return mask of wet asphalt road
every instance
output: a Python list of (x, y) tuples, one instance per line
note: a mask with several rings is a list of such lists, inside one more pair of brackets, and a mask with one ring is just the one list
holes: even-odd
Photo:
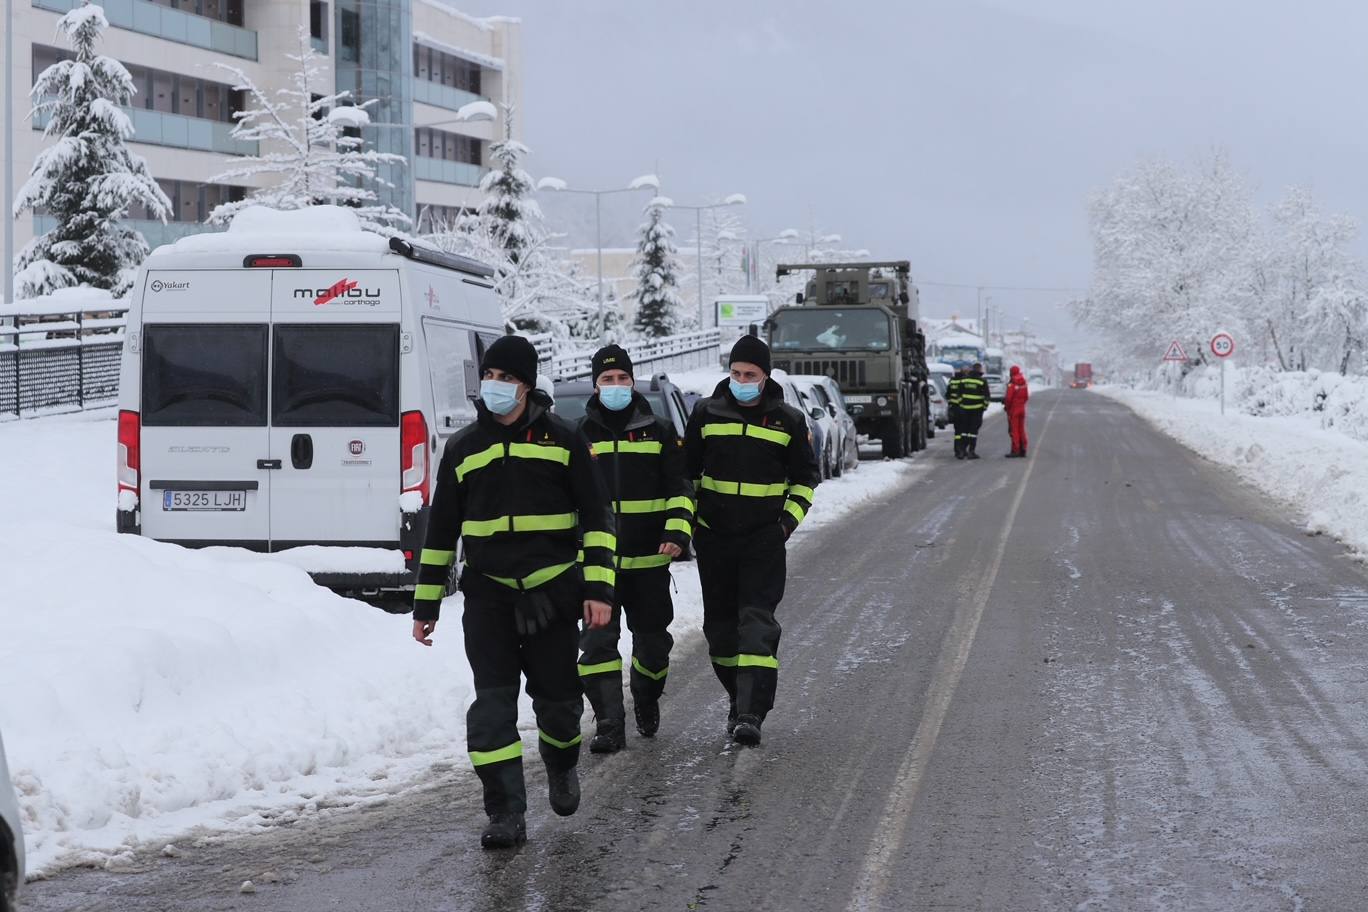
[[(724, 735), (725, 706), (700, 641), (676, 655), (660, 738), (633, 738), (620, 756), (583, 759), (584, 805), (575, 818), (555, 819), (545, 805), (539, 763), (529, 763), (530, 843), (518, 852), (484, 853), (475, 847), (482, 816), (473, 778), (457, 760), (432, 789), (373, 808), (187, 849), (179, 859), (149, 857), (123, 872), (73, 871), (30, 887), (25, 910), (483, 910), (1207, 910), (1357, 910), (1368, 906), (1368, 576), (1335, 542), (1306, 536), (1274, 504), (1155, 432), (1122, 407), (1091, 393), (1062, 391), (1032, 398), (1032, 459), (1008, 461), (1002, 417), (989, 419), (979, 463), (954, 462), (945, 435), (918, 459), (930, 464), (913, 482), (799, 545), (791, 555), (779, 699), (759, 750), (731, 748)], [(252, 896), (237, 892), (246, 878), (259, 885)]]

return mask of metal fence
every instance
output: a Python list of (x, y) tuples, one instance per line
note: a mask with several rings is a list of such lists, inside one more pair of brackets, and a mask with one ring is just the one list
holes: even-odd
[(97, 310), (52, 311), (29, 313), (9, 312), (0, 321), (0, 408), (0, 415), (20, 416), (111, 405), (117, 400), (126, 307), (102, 303)]
[[(126, 306), (101, 303), (97, 309), (60, 311), (48, 308), (26, 313), (10, 307), (0, 317), (0, 416), (21, 416), (108, 406), (117, 401)], [(710, 329), (626, 345), (639, 375), (714, 366), (718, 363), (720, 335), (717, 329)], [(557, 381), (589, 379), (593, 351), (564, 352), (550, 335), (530, 336), (539, 353), (543, 371)]]
[[(623, 345), (632, 358), (636, 373), (641, 376), (674, 370), (691, 369), (717, 365), (720, 348), (720, 333), (716, 328)], [(554, 380), (563, 381), (591, 379), (593, 351), (557, 353), (555, 342), (550, 335), (529, 336), (537, 348), (541, 361), (541, 369)]]

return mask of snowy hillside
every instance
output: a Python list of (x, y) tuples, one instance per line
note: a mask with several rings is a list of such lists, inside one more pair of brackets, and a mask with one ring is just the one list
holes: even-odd
[[(22, 807), (31, 871), (40, 874), (68, 865), (114, 863), (136, 845), (168, 841), (198, 827), (243, 831), (380, 799), (444, 776), (469, 776), (464, 750), (464, 713), (472, 691), (461, 642), (459, 596), (449, 600), (432, 650), (412, 643), (408, 617), (392, 616), (314, 586), (306, 574), (286, 561), (227, 549), (197, 552), (113, 532), (115, 422), (108, 412), (0, 424), (0, 472), (27, 482), (12, 488), (0, 531), (7, 595), (0, 607), (0, 723)], [(920, 474), (914, 462), (874, 462), (818, 488), (815, 506), (796, 543), (858, 504)], [(694, 565), (677, 565), (676, 635), (687, 650), (701, 627), (701, 603)], [(522, 724), (532, 726), (530, 706), (523, 706)]]

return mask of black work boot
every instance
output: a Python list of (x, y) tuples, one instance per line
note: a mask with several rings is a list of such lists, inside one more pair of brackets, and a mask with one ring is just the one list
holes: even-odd
[(526, 828), (523, 814), (499, 813), (490, 816), (489, 821), (481, 836), (481, 846), (485, 849), (502, 849), (514, 847), (526, 842)]
[(758, 746), (761, 741), (761, 721), (758, 716), (750, 714), (744, 714), (737, 717), (734, 730), (732, 732), (732, 738), (736, 743), (748, 746)]
[(596, 733), (590, 743), (590, 752), (597, 754), (609, 754), (618, 752), (625, 747), (625, 721), (622, 717), (615, 719), (605, 719), (598, 721)]
[(657, 733), (660, 722), (660, 711), (658, 701), (639, 701), (634, 701), (634, 714), (637, 728), (640, 734), (645, 737), (652, 737)]
[(581, 792), (576, 767), (558, 769), (547, 766), (549, 804), (558, 816), (571, 816), (576, 812), (580, 803)]

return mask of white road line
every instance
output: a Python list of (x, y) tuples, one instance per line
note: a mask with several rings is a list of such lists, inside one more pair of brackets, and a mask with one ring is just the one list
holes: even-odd
[[(900, 850), (924, 774), (972, 647), (980, 621), (994, 586), (1019, 507), (1033, 469), (1041, 454), (1041, 443), (1058, 402), (1057, 397), (1042, 426), (1032, 450), (1035, 454), (1022, 477), (1002, 527), (990, 568), (981, 578), (970, 602), (961, 606), (948, 632), (931, 680), (921, 721), (893, 782), (888, 805), (871, 837), (871, 849), (858, 876), (855, 892), (848, 907), (853, 912), (871, 912), (879, 908), (894, 869), (892, 863)], [(907, 896), (898, 900), (899, 908), (907, 908)]]

